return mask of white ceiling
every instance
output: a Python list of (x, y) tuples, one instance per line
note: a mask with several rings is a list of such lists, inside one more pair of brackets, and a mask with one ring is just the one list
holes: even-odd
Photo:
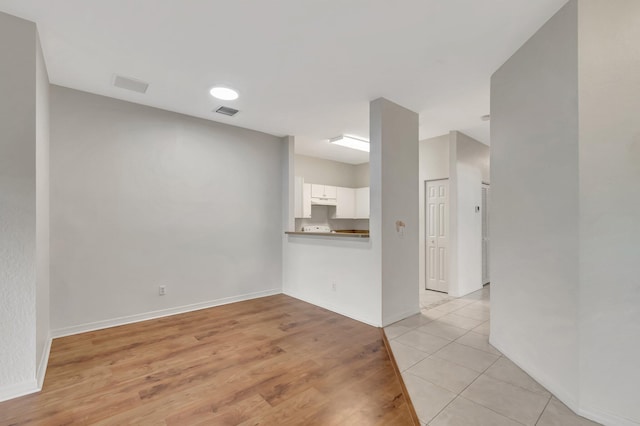
[[(420, 113), (420, 139), (458, 130), (489, 144), (489, 124), (479, 118), (489, 112), (489, 81), (491, 74), (567, 0), (326, 0), (322, 1), (304, 0), (135, 0), (0, 0), (0, 10), (37, 22), (51, 83), (283, 136), (295, 135), (297, 153), (357, 164), (368, 161), (368, 154), (328, 144), (327, 139), (344, 133), (368, 138), (368, 102), (382, 96)], [(146, 95), (115, 88), (111, 83), (115, 73), (151, 83)], [(237, 101), (217, 101), (208, 94), (209, 87), (222, 83), (235, 88), (242, 94)], [(241, 110), (235, 117), (224, 117), (211, 111), (222, 104)]]

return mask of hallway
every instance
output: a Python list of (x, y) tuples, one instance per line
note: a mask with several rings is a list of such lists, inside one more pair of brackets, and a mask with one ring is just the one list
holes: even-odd
[(422, 291), (420, 297), (421, 313), (386, 327), (385, 332), (419, 418), (422, 425), (438, 426), (503, 425), (572, 426), (593, 425), (597, 424), (575, 414), (523, 371), (489, 344), (490, 286), (459, 299), (453, 298), (445, 294), (431, 291)]

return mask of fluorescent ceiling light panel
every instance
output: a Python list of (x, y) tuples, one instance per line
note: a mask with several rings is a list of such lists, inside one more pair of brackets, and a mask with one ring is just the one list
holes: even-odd
[(338, 137), (330, 139), (330, 143), (341, 146), (362, 151), (369, 152), (370, 150), (370, 144), (368, 141), (350, 136), (343, 135)]
[(115, 75), (113, 81), (113, 86), (120, 88), (133, 91), (144, 94), (147, 91), (149, 84), (143, 81), (139, 80), (118, 75)]
[(238, 92), (230, 88), (221, 86), (217, 86), (210, 89), (210, 94), (214, 97), (221, 100), (236, 100), (239, 96)]

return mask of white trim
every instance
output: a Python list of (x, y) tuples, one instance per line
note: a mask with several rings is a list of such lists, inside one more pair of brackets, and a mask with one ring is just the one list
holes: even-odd
[(355, 316), (340, 309), (339, 309), (332, 305), (328, 304), (320, 304), (316, 301), (297, 295), (287, 291), (283, 291), (283, 294), (305, 302), (328, 310), (338, 314), (352, 319), (366, 324), (378, 328), (382, 327), (380, 323), (375, 323), (357, 316)]
[(399, 321), (409, 317), (421, 313), (420, 308), (418, 305), (417, 310), (412, 310), (390, 316), (386, 321), (383, 321), (383, 327), (385, 327)]
[(584, 417), (605, 425), (632, 426), (637, 426), (640, 422), (635, 421), (625, 418), (623, 418), (611, 413), (607, 413), (595, 410), (584, 409), (582, 408), (576, 412), (580, 415)]
[(531, 368), (528, 364), (512, 356), (500, 343), (490, 339), (490, 343), (504, 355), (554, 395), (559, 400), (563, 403), (575, 413), (593, 421), (606, 425), (635, 426), (639, 424), (632, 420), (620, 417), (612, 413), (608, 413), (582, 406), (579, 401), (563, 389), (557, 386), (553, 379), (535, 368)]
[(52, 340), (51, 336), (49, 336), (45, 344), (37, 370), (36, 375), (36, 379), (38, 390), (39, 392), (42, 388), (43, 384), (46, 373), (51, 348)]
[(518, 356), (514, 356), (514, 354), (499, 342), (496, 342), (490, 334), (490, 343), (505, 356), (550, 392), (558, 399), (573, 411), (577, 413), (578, 405), (578, 401), (568, 392), (563, 388), (557, 385), (556, 381), (551, 377), (536, 368), (531, 368), (528, 362), (523, 362)]
[(37, 392), (40, 390), (35, 379), (23, 382), (0, 387), (0, 402), (8, 400), (30, 394)]
[(159, 318), (189, 312), (232, 303), (254, 299), (283, 293), (280, 288), (277, 288), (264, 291), (229, 297), (203, 302), (171, 308), (105, 320), (52, 330), (51, 334), (53, 338), (57, 338), (92, 331)]

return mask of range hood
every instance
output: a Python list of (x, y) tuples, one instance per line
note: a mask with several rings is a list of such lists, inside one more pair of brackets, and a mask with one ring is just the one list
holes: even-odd
[(311, 205), (319, 205), (336, 206), (337, 204), (337, 199), (335, 198), (315, 197), (311, 197)]

